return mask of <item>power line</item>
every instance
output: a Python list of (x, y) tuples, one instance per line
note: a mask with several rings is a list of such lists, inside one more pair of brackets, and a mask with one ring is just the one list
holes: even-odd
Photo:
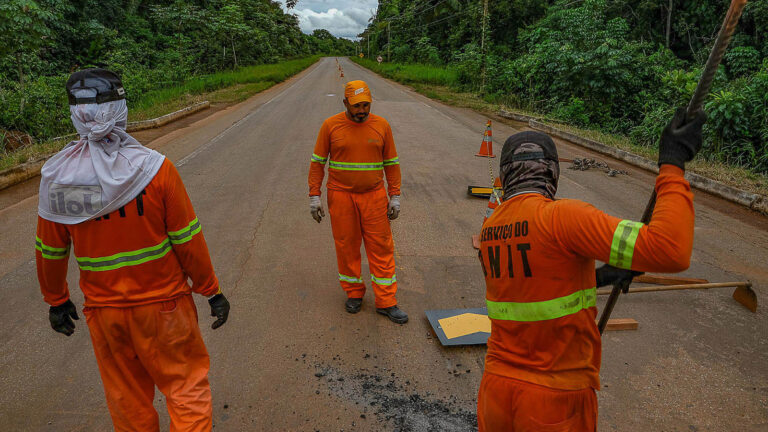
[[(442, 17), (435, 21), (420, 25), (421, 29), (423, 30), (470, 12), (481, 12), (482, 7), (479, 3), (474, 7), (471, 6), (450, 15)], [(389, 36), (391, 24), (410, 11), (406, 11), (397, 16), (379, 20), (379, 23), (386, 23), (387, 27), (376, 31), (367, 33), (368, 37), (372, 34), (374, 35), (376, 40), (378, 41), (378, 35), (386, 30)], [(434, 9), (447, 0), (440, 0), (439, 2), (420, 9), (421, 13), (430, 9)], [(423, 35), (416, 35), (404, 40), (398, 41), (401, 43), (409, 43), (426, 36), (422, 34)], [(391, 36), (387, 42), (387, 51), (389, 52), (391, 41)]]
[[(427, 24), (422, 26), (422, 28), (427, 28), (441, 23), (448, 20), (456, 17), (468, 11), (470, 11), (473, 9), (467, 9), (467, 10), (453, 14), (449, 16), (441, 18), (441, 19)], [(401, 43), (407, 43), (412, 42), (425, 36), (423, 35), (416, 35), (407, 39), (398, 41)], [(480, 8), (478, 6), (478, 13)]]

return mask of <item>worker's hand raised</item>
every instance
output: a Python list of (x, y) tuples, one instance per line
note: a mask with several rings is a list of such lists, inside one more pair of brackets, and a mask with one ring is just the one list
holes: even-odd
[(79, 320), (75, 305), (68, 299), (66, 302), (58, 306), (51, 306), (49, 310), (49, 319), (52, 327), (55, 331), (69, 336), (73, 334), (75, 329), (75, 325), (72, 319)]
[(319, 223), (320, 223), (322, 219), (325, 215), (320, 197), (321, 196), (310, 196), (310, 210), (313, 218)]
[(686, 121), (686, 110), (683, 108), (679, 108), (670, 122), (665, 128), (662, 133), (659, 146), (659, 167), (663, 164), (669, 164), (677, 166), (682, 169), (685, 169), (685, 163), (691, 161), (701, 148), (702, 144), (702, 131), (703, 125), (706, 120), (706, 114), (702, 111), (698, 111), (691, 121)]
[(388, 206), (388, 219), (392, 220), (396, 219), (399, 215), (400, 210), (400, 206), (399, 195), (391, 195)]
[(227, 320), (230, 309), (230, 305), (228, 301), (225, 296), (221, 292), (208, 299), (211, 309), (211, 316), (217, 317), (217, 320), (212, 324), (211, 328), (215, 330), (225, 323)]

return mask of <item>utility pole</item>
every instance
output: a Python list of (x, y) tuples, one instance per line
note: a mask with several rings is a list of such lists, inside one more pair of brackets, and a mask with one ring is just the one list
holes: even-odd
[(367, 36), (367, 55), (369, 59), (370, 57), (370, 33), (368, 33)]
[(481, 94), (485, 94), (486, 70), (486, 53), (485, 48), (486, 30), (488, 19), (488, 0), (483, 0), (483, 6), (482, 29), (481, 43), (482, 65), (482, 70), (481, 77), (482, 75), (481, 88)]
[[(387, 51), (387, 61), (390, 62), (390, 56), (391, 36), (390, 27), (390, 23), (388, 20), (387, 27), (388, 38)], [(486, 1), (488, 0), (484, 0)]]

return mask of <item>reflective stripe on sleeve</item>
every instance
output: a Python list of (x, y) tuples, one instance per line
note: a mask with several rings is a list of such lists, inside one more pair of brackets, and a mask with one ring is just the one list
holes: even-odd
[(497, 302), (486, 300), (489, 318), (493, 319), (526, 322), (550, 320), (577, 313), (583, 309), (595, 306), (596, 302), (596, 289), (595, 287), (578, 291), (570, 295), (545, 301), (535, 302)]
[(344, 275), (339, 273), (339, 280), (344, 282), (355, 283), (363, 283), (362, 279), (350, 276)]
[(313, 153), (311, 157), (311, 162), (315, 162), (317, 163), (324, 164), (326, 163), (328, 159), (327, 158), (323, 158)]
[(371, 275), (371, 281), (381, 286), (388, 286), (393, 284), (397, 281), (396, 276), (397, 275), (394, 275), (390, 278), (379, 278), (373, 275)]
[(358, 171), (382, 170), (384, 165), (383, 162), (340, 162), (329, 160), (328, 163), (329, 169)]
[(138, 265), (146, 262), (163, 258), (172, 248), (170, 239), (166, 238), (163, 242), (157, 245), (133, 251), (120, 253), (105, 257), (91, 258), (93, 257), (76, 257), (81, 270), (94, 271), (105, 271), (112, 270), (128, 266)]
[(614, 233), (609, 260), (609, 264), (622, 269), (630, 269), (631, 267), (635, 245), (640, 229), (644, 224), (628, 220), (622, 220), (618, 225)]
[(43, 258), (53, 260), (59, 260), (68, 257), (69, 253), (69, 247), (61, 248), (57, 248), (49, 246), (44, 244), (40, 238), (36, 236), (35, 249), (41, 252)]
[(399, 165), (399, 157), (396, 157), (391, 159), (385, 160), (383, 162), (383, 166), (386, 166)]
[(180, 230), (176, 231), (170, 231), (167, 233), (171, 243), (177, 245), (185, 243), (192, 239), (192, 237), (201, 231), (201, 226), (198, 218), (195, 218), (188, 226)]

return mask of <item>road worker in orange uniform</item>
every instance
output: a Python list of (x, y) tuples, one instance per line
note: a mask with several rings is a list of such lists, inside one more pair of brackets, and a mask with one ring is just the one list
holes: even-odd
[(160, 154), (143, 146), (125, 132), (127, 113), (124, 88), (115, 73), (100, 69), (87, 69), (73, 74), (67, 83), (72, 120), (80, 136), (47, 162), (42, 171), (36, 244), (37, 273), (44, 299), (50, 305), (49, 316), (53, 329), (68, 336), (73, 333), (78, 315), (66, 282), (68, 259), (72, 251), (80, 269), (80, 285), (85, 298), (85, 314), (115, 431), (159, 431), (158, 415), (153, 406), (156, 385), (166, 397), (172, 431), (212, 431), (211, 393), (208, 380), (209, 356), (200, 333), (197, 312), (190, 292), (208, 296), (215, 329), (228, 320), (229, 303), (222, 293), (213, 269), (200, 224), (176, 168)]
[(660, 171), (656, 181), (657, 202), (649, 225), (607, 215), (589, 204), (576, 200), (555, 198), (559, 174), (558, 153), (552, 139), (540, 132), (522, 132), (511, 136), (503, 146), (500, 168), (505, 200), (483, 225), (479, 255), (485, 276), (488, 314), (492, 324), (483, 376), (478, 394), (478, 423), (480, 432), (539, 431), (596, 432), (598, 408), (595, 391), (600, 389), (601, 338), (596, 325), (596, 287), (614, 283), (616, 270), (606, 266), (595, 270), (595, 260), (632, 271), (679, 272), (688, 268), (692, 249), (694, 220), (693, 198), (689, 183), (683, 178), (685, 162), (690, 161), (701, 147), (701, 129), (706, 116), (702, 113), (686, 124), (684, 110), (680, 110), (664, 131), (660, 142), (659, 159)]
[[(362, 81), (351, 81), (345, 85), (344, 104), (347, 110), (325, 120), (320, 130), (311, 160), (308, 179), (311, 215), (319, 223), (325, 215), (320, 197), (325, 165), (328, 164), (327, 199), (336, 250), (340, 284), (347, 294), (345, 305), (347, 312), (356, 313), (360, 311), (366, 287), (361, 277), (360, 241), (364, 241), (369, 264), (377, 312), (387, 316), (394, 322), (402, 324), (408, 321), (408, 315), (398, 307), (395, 296), (397, 289), (394, 256), (394, 245), (389, 222), (398, 217), (400, 209), (400, 189), (401, 177), (399, 161), (390, 126), (384, 118), (370, 113), (372, 98), (367, 84)], [(387, 189), (383, 186), (386, 173)]]

